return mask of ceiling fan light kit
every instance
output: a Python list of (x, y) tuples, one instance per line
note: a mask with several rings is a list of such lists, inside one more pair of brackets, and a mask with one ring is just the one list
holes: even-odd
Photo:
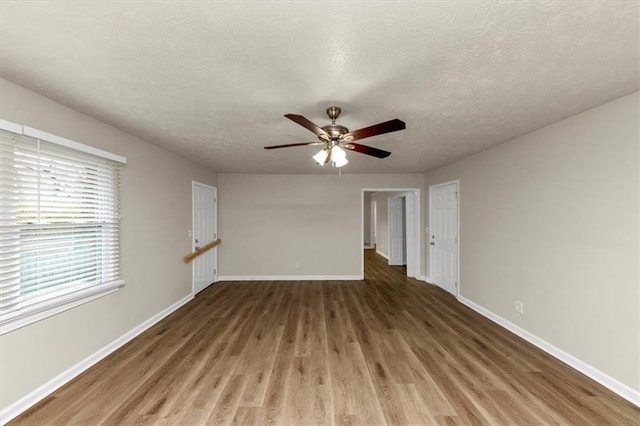
[(320, 151), (312, 157), (318, 164), (322, 166), (329, 162), (335, 167), (342, 167), (348, 163), (346, 156), (346, 152), (339, 145), (335, 145), (330, 149), (326, 148)]
[(320, 127), (301, 115), (291, 114), (286, 114), (285, 117), (310, 130), (317, 136), (319, 142), (310, 142), (268, 146), (264, 149), (275, 149), (300, 146), (324, 145), (323, 149), (312, 157), (320, 166), (330, 163), (335, 167), (342, 167), (348, 163), (345, 150), (353, 151), (380, 158), (385, 158), (389, 156), (390, 152), (355, 143), (352, 141), (405, 129), (405, 123), (399, 119), (395, 119), (351, 132), (344, 126), (335, 123), (341, 112), (341, 108), (332, 105), (325, 111), (332, 121), (330, 125)]

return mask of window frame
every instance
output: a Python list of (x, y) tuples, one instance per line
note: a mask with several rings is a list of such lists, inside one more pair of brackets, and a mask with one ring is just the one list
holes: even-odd
[[(83, 288), (79, 287), (74, 291), (47, 300), (31, 311), (11, 317), (15, 310), (11, 310), (7, 312), (0, 312), (0, 335), (4, 334), (49, 317), (118, 291), (124, 284), (120, 271), (115, 280), (107, 283), (98, 284)], [(0, 130), (19, 136), (23, 136), (64, 147), (83, 154), (87, 154), (121, 164), (126, 164), (126, 158), (121, 156), (36, 129), (5, 120), (0, 119)], [(11, 318), (5, 319), (1, 317), (7, 315)], [(117, 243), (120, 244), (120, 238)]]

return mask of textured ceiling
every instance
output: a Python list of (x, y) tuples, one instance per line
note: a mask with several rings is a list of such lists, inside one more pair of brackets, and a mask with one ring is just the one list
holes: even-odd
[(336, 169), (317, 167), (310, 158), (317, 146), (266, 151), (264, 145), (314, 141), (315, 135), (283, 117), (283, 113), (300, 113), (321, 126), (329, 122), (324, 110), (333, 103), (344, 111), (338, 122), (353, 130), (397, 117), (407, 122), (407, 130), (366, 139), (361, 142), (394, 153), (382, 160), (351, 152), (344, 173), (424, 172), (639, 89), (639, 5), (638, 1), (434, 2), (151, 2), (128, 1), (2, 2), (0, 6), (0, 74), (5, 78), (220, 172), (277, 173), (336, 173)]

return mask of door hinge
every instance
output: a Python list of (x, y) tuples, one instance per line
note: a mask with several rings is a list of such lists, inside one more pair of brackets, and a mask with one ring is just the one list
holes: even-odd
[(214, 268), (214, 272), (213, 270), (215, 276), (216, 274), (217, 276), (217, 269)]

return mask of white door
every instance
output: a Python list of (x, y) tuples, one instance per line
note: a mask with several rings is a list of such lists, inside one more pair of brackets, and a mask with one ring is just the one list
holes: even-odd
[(403, 197), (388, 197), (388, 223), (389, 237), (388, 241), (389, 247), (389, 265), (404, 265), (404, 216), (402, 204), (403, 202)]
[[(216, 216), (217, 191), (215, 187), (193, 182), (193, 251), (214, 241), (217, 237), (217, 220)], [(193, 261), (193, 286), (194, 294), (199, 292), (210, 285), (217, 280), (217, 247), (216, 247), (196, 257)]]
[(430, 187), (430, 236), (429, 240), (430, 256), (430, 277), (432, 282), (454, 295), (458, 296), (458, 187), (458, 183), (454, 182)]

